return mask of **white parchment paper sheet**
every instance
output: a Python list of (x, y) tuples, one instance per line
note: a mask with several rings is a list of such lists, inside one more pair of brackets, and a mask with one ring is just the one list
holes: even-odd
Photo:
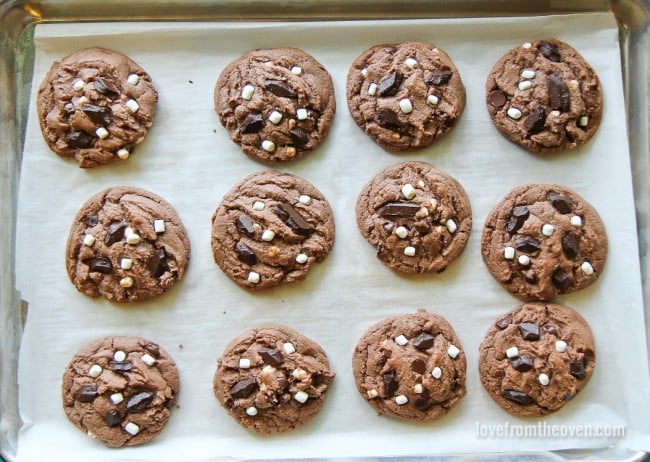
[[(37, 27), (33, 95), (53, 61), (86, 46), (104, 46), (129, 55), (149, 72), (160, 93), (159, 112), (149, 136), (126, 163), (85, 171), (51, 153), (40, 135), (36, 112), (30, 112), (22, 170), (19, 208), (17, 274), (22, 297), (29, 302), (29, 315), (20, 357), (20, 407), (25, 424), (20, 437), (19, 460), (198, 460), (221, 456), (276, 458), (319, 456), (396, 455), (599, 447), (610, 445), (640, 449), (649, 447), (649, 386), (632, 191), (616, 24), (610, 14), (537, 18), (296, 23), (107, 24), (46, 25)], [(551, 437), (481, 437), (481, 425), (537, 424), (504, 414), (482, 388), (477, 373), (478, 347), (489, 325), (499, 315), (519, 304), (492, 279), (480, 257), (480, 236), (487, 213), (513, 186), (529, 182), (556, 182), (574, 188), (600, 211), (610, 238), (608, 265), (599, 282), (586, 290), (559, 300), (581, 312), (592, 325), (597, 344), (598, 363), (590, 385), (561, 412), (541, 420), (548, 425), (600, 426), (626, 425), (625, 438)], [(250, 293), (238, 288), (213, 263), (210, 247), (210, 217), (223, 195), (239, 178), (266, 167), (244, 157), (228, 138), (213, 109), (212, 91), (218, 75), (225, 65), (251, 48), (297, 46), (317, 57), (333, 75), (338, 108), (328, 139), (320, 149), (297, 163), (279, 166), (312, 181), (330, 200), (338, 227), (333, 253), (303, 283), (264, 293)], [(122, 184), (142, 186), (165, 197), (178, 211), (190, 234), (193, 254), (185, 280), (170, 293), (152, 302), (126, 306), (90, 299), (74, 290), (64, 268), (64, 248), (71, 220), (84, 200), (103, 188)], [(491, 125), (484, 103), (484, 83), (490, 68), (502, 54), (524, 41), (553, 36), (573, 44), (594, 67), (603, 82), (605, 113), (599, 132), (589, 145), (566, 154), (542, 159), (504, 140)], [(145, 336), (162, 344), (178, 362), (182, 383), (179, 405), (163, 433), (151, 445), (111, 451), (77, 431), (67, 420), (61, 408), (60, 377), (69, 359), (82, 345), (97, 337), (116, 334)], [(432, 42), (447, 51), (456, 63), (467, 89), (468, 105), (457, 127), (445, 140), (423, 151), (401, 155), (389, 154), (375, 145), (351, 120), (344, 97), (347, 68), (362, 51), (374, 44), (409, 39)], [(464, 255), (441, 275), (400, 277), (380, 264), (356, 228), (354, 208), (358, 192), (369, 178), (387, 165), (410, 159), (427, 161), (456, 177), (465, 186), (473, 207), (474, 229)], [(351, 372), (351, 352), (367, 326), (390, 315), (412, 312), (423, 306), (446, 317), (454, 325), (468, 358), (468, 394), (451, 414), (434, 424), (416, 425), (377, 416), (356, 392)], [(268, 438), (255, 436), (240, 428), (218, 404), (211, 391), (216, 360), (229, 340), (246, 328), (268, 322), (286, 323), (319, 342), (328, 352), (337, 377), (320, 415), (304, 430)]]

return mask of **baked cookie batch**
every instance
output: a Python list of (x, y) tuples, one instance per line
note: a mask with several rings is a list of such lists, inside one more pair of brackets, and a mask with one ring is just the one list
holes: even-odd
[[(607, 253), (607, 234), (598, 213), (584, 198), (564, 185), (526, 184), (514, 187), (491, 211), (482, 229), (481, 254), (490, 273), (506, 290), (525, 302), (492, 322), (480, 347), (479, 376), (486, 391), (502, 409), (517, 416), (539, 416), (558, 411), (586, 385), (595, 367), (595, 345), (588, 323), (577, 312), (554, 301), (558, 297), (584, 288), (595, 282), (604, 269)], [(253, 292), (304, 280), (314, 265), (326, 259), (334, 243), (335, 225), (330, 203), (316, 187), (296, 175), (269, 169), (241, 178), (223, 198), (212, 217), (211, 245), (216, 265), (236, 284)], [(72, 223), (66, 249), (66, 268), (71, 281), (82, 294), (118, 302), (138, 302), (162, 295), (183, 278), (190, 256), (190, 240), (177, 212), (162, 198), (139, 187), (119, 186), (99, 192), (83, 205)], [(332, 77), (315, 58), (296, 48), (252, 50), (229, 64), (217, 79), (213, 98), (218, 118), (243, 153), (256, 161), (276, 165), (304, 157), (324, 143), (336, 110)], [(38, 91), (37, 108), (43, 136), (49, 147), (61, 157), (75, 158), (82, 169), (128, 159), (153, 123), (158, 95), (150, 76), (127, 56), (97, 47), (76, 52), (53, 65)], [(490, 118), (501, 135), (534, 153), (543, 155), (565, 151), (588, 141), (595, 134), (603, 114), (600, 81), (591, 67), (572, 47), (556, 39), (528, 42), (507, 52), (494, 66), (487, 77), (485, 101)], [(352, 119), (377, 145), (398, 153), (426, 148), (448, 134), (459, 121), (467, 102), (459, 71), (445, 51), (422, 41), (372, 46), (353, 62), (347, 75), (347, 104)], [(389, 166), (370, 178), (357, 197), (356, 216), (359, 232), (376, 250), (378, 260), (397, 273), (441, 273), (464, 252), (473, 224), (469, 198), (459, 181), (425, 162), (407, 161)], [(111, 447), (139, 445), (152, 439), (164, 428), (179, 394), (179, 377), (173, 359), (154, 341), (132, 337), (103, 337), (83, 347), (72, 359), (63, 376), (63, 406), (72, 424)], [(378, 321), (361, 336), (352, 355), (353, 374), (360, 396), (381, 414), (423, 423), (443, 417), (466, 395), (466, 360), (463, 347), (452, 326), (440, 316), (423, 310)], [(239, 424), (257, 433), (285, 432), (307, 424), (320, 409), (335, 376), (323, 347), (287, 326), (265, 324), (238, 334), (218, 359), (213, 384), (216, 399)]]

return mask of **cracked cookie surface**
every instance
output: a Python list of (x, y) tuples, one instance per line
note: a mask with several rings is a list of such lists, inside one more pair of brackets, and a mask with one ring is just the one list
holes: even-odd
[(162, 294), (183, 278), (190, 255), (190, 242), (183, 224), (173, 207), (160, 196), (140, 188), (124, 186), (106, 189), (92, 197), (81, 207), (72, 224), (66, 250), (66, 266), (69, 277), (78, 290), (91, 297), (102, 296), (109, 300), (117, 302), (133, 302), (142, 301)]
[(521, 305), (498, 319), (489, 329), (480, 347), (479, 371), (482, 384), (493, 399), (507, 412), (520, 416), (535, 417), (552, 413), (560, 409), (585, 387), (592, 375), (596, 359), (594, 340), (589, 325), (577, 312), (563, 305), (548, 303), (530, 303)]
[(326, 353), (320, 345), (289, 327), (278, 325), (268, 325), (251, 329), (241, 334), (228, 345), (218, 363), (213, 384), (216, 397), (229, 414), (244, 427), (259, 433), (275, 433), (289, 431), (305, 425), (318, 413), (324, 401), (326, 393), (336, 374), (331, 371)]
[(158, 435), (167, 423), (179, 392), (179, 377), (175, 363), (165, 350), (151, 340), (135, 337), (106, 337), (95, 341), (85, 346), (76, 353), (65, 370), (62, 380), (62, 396), (65, 413), (71, 422), (86, 434), (99, 440), (109, 447), (134, 446), (148, 442)]

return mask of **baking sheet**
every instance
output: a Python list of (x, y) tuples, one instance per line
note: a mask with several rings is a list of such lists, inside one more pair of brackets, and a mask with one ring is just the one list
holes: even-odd
[[(35, 111), (30, 112), (21, 177), (17, 237), (17, 285), (30, 308), (20, 356), (20, 408), (25, 425), (20, 434), (18, 460), (42, 460), (45, 451), (52, 459), (81, 460), (141, 459), (148, 460), (200, 460), (220, 456), (271, 458), (434, 454), (617, 446), (634, 449), (650, 448), (649, 391), (640, 278), (616, 24), (609, 13), (539, 18), (287, 23), (141, 24), (44, 25), (37, 27), (33, 96), (52, 61), (84, 46), (105, 46), (128, 54), (151, 74), (160, 94), (159, 110), (153, 129), (130, 160), (124, 163), (86, 172), (50, 153), (41, 136)], [(609, 234), (610, 252), (606, 270), (596, 285), (559, 300), (581, 312), (591, 324), (597, 344), (598, 363), (590, 385), (564, 410), (542, 420), (549, 425), (627, 425), (626, 438), (488, 438), (477, 436), (477, 424), (537, 424), (507, 415), (483, 391), (477, 372), (478, 346), (491, 321), (519, 303), (491, 278), (480, 258), (480, 232), (487, 213), (510, 188), (525, 182), (557, 182), (575, 189), (599, 210)], [(222, 67), (251, 48), (295, 45), (315, 56), (332, 74), (339, 108), (324, 146), (301, 161), (280, 167), (307, 178), (328, 197), (334, 210), (338, 230), (333, 253), (303, 283), (267, 293), (249, 293), (237, 287), (213, 264), (209, 243), (210, 217), (225, 192), (243, 175), (266, 168), (244, 157), (219, 125), (212, 103), (212, 89)], [(120, 184), (137, 185), (159, 193), (175, 206), (188, 229), (193, 248), (189, 269), (183, 282), (162, 298), (132, 307), (86, 298), (69, 283), (64, 264), (65, 241), (72, 218), (85, 199), (103, 188)], [(492, 126), (483, 103), (484, 81), (493, 63), (514, 45), (540, 37), (557, 37), (576, 47), (597, 71), (603, 83), (605, 110), (602, 126), (590, 144), (565, 155), (545, 159), (528, 154), (501, 137)], [(140, 448), (109, 450), (83, 435), (67, 421), (60, 404), (60, 377), (69, 359), (80, 346), (97, 337), (112, 334), (146, 336), (162, 344), (176, 359), (181, 376), (180, 406), (156, 442)], [(387, 154), (368, 139), (349, 117), (345, 101), (345, 80), (349, 64), (371, 44), (409, 39), (433, 42), (452, 55), (467, 88), (468, 104), (459, 124), (445, 140), (425, 150), (404, 155)], [(384, 166), (410, 159), (427, 161), (456, 177), (464, 185), (472, 203), (475, 226), (465, 254), (443, 274), (409, 278), (397, 275), (376, 261), (373, 250), (355, 229), (354, 204), (362, 185)], [(443, 315), (454, 325), (468, 358), (468, 394), (450, 415), (430, 425), (415, 425), (377, 416), (355, 391), (349, 358), (356, 341), (369, 325), (385, 317), (413, 311), (422, 306)], [(242, 430), (217, 403), (210, 390), (216, 360), (229, 340), (245, 328), (268, 322), (284, 322), (316, 340), (325, 348), (338, 375), (320, 414), (307, 429), (264, 439)]]

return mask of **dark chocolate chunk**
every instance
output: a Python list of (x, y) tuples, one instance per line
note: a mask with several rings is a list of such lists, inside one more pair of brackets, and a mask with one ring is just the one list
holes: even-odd
[(561, 242), (562, 248), (564, 253), (567, 258), (572, 260), (576, 258), (579, 254), (580, 250), (580, 239), (578, 235), (571, 232), (567, 232), (562, 238)]
[(517, 250), (530, 254), (537, 252), (540, 248), (540, 242), (535, 238), (531, 236), (525, 235), (521, 235), (523, 236), (518, 236), (515, 240), (515, 246)]
[(309, 135), (305, 131), (297, 127), (293, 127), (295, 128), (291, 129), (289, 134), (294, 145), (301, 147), (305, 146), (309, 141)]
[(542, 329), (543, 331), (553, 335), (558, 336), (558, 332), (556, 327), (554, 325), (546, 324), (542, 326)]
[(141, 392), (131, 397), (127, 402), (126, 407), (128, 413), (138, 413), (144, 411), (147, 407), (154, 399), (154, 394), (150, 392)]
[(314, 229), (293, 206), (287, 203), (279, 203), (273, 207), (273, 212), (296, 234), (303, 236), (308, 236), (313, 233)]
[(317, 387), (325, 382), (325, 376), (319, 373), (315, 373), (311, 375), (311, 382), (312, 386)]
[(557, 74), (550, 74), (548, 77), (548, 90), (549, 106), (554, 110), (558, 110), (564, 112), (568, 111), (570, 107), (570, 96), (568, 88), (562, 77)]
[(389, 109), (383, 108), (378, 110), (377, 114), (379, 125), (387, 129), (394, 131), (398, 131), (402, 128), (402, 124), (397, 113)]
[(111, 121), (112, 113), (111, 109), (109, 107), (105, 107), (88, 104), (84, 104), (82, 107), (83, 112), (91, 119), (94, 123), (102, 125), (109, 125)]
[(391, 218), (395, 217), (410, 218), (414, 217), (421, 207), (417, 204), (412, 202), (389, 202), (381, 206), (378, 210), (378, 214), (385, 218)]
[(108, 81), (102, 77), (96, 77), (94, 82), (94, 86), (97, 91), (105, 96), (109, 99), (113, 100), (119, 98), (120, 92), (114, 84)]
[(403, 80), (403, 75), (397, 72), (394, 72), (379, 82), (377, 94), (381, 97), (392, 96), (396, 94)]
[(245, 234), (252, 237), (255, 233), (254, 221), (247, 215), (243, 214), (237, 218), (236, 225), (237, 229), (240, 234)]
[(277, 96), (281, 97), (294, 98), (299, 97), (295, 90), (290, 87), (287, 82), (279, 80), (266, 80), (264, 83), (265, 88), (272, 93)]
[(555, 45), (552, 44), (546, 41), (542, 41), (538, 48), (542, 55), (551, 61), (555, 62), (559, 62), (561, 58), (560, 54)]
[(119, 372), (127, 372), (132, 370), (133, 366), (133, 365), (131, 361), (112, 361), (109, 363), (109, 367), (112, 371)]
[(166, 253), (163, 247), (155, 250), (153, 254), (149, 259), (147, 263), (147, 267), (152, 275), (157, 278), (163, 275), (168, 269), (166, 258)]
[(399, 382), (398, 380), (396, 371), (392, 370), (383, 374), (383, 378), (385, 394), (385, 398), (389, 398), (393, 396), (397, 390), (399, 386)]
[(411, 369), (412, 371), (420, 374), (424, 374), (426, 371), (426, 362), (422, 359), (418, 358), (418, 359), (413, 360), (411, 364)]
[(99, 395), (98, 390), (96, 385), (92, 384), (87, 384), (82, 387), (75, 395), (74, 397), (76, 401), (82, 402), (86, 403), (93, 402), (98, 395)]
[(539, 340), (540, 336), (539, 326), (537, 323), (527, 322), (523, 322), (518, 325), (521, 334), (524, 340), (531, 340), (529, 341)]
[(570, 374), (576, 378), (576, 379), (581, 380), (585, 379), (587, 374), (586, 373), (584, 360), (582, 361), (575, 361), (570, 363)]
[(104, 421), (109, 427), (113, 427), (118, 425), (122, 423), (123, 419), (123, 417), (117, 411), (113, 410), (112, 410), (108, 412), (108, 414), (104, 417)]
[(142, 347), (156, 359), (160, 357), (160, 352), (159, 348), (156, 344), (152, 343), (148, 343)]
[(431, 406), (432, 402), (431, 397), (429, 391), (425, 388), (421, 394), (414, 400), (413, 405), (416, 409), (423, 412), (427, 410)]
[(520, 372), (524, 372), (528, 371), (532, 369), (534, 365), (534, 361), (532, 357), (526, 355), (522, 355), (515, 358), (511, 359), (511, 366), (515, 369)]
[(73, 130), (65, 135), (65, 140), (68, 145), (72, 148), (88, 148), (92, 146), (93, 142), (93, 137), (87, 133), (82, 131), (75, 131)]
[(258, 387), (255, 377), (249, 377), (238, 382), (234, 384), (230, 391), (231, 396), (236, 399), (240, 398), (244, 398), (250, 396)]
[(458, 377), (456, 376), (453, 377), (450, 387), (450, 391), (455, 392), (459, 385)]
[(526, 394), (515, 390), (507, 390), (502, 393), (502, 395), (504, 398), (515, 403), (523, 406), (532, 404), (535, 402), (533, 398)]
[(69, 102), (65, 104), (63, 108), (66, 113), (71, 114), (75, 112), (75, 107), (73, 103)]
[(509, 326), (512, 321), (512, 313), (511, 315), (510, 313), (506, 315), (497, 320), (495, 324), (498, 329), (502, 330)]
[(497, 108), (503, 107), (507, 101), (507, 97), (505, 93), (500, 90), (492, 90), (488, 95), (488, 99), (491, 105)]
[(526, 130), (529, 135), (535, 134), (539, 132), (544, 129), (546, 117), (545, 111), (541, 107), (537, 107), (530, 112), (524, 121), (524, 126)]
[(94, 257), (84, 261), (89, 267), (90, 272), (95, 272), (103, 274), (112, 274), (112, 265), (111, 261), (107, 258), (103, 257)]
[(253, 113), (249, 113), (246, 117), (241, 124), (240, 131), (243, 134), (257, 133), (258, 131), (262, 129), (264, 125), (264, 121), (261, 113), (257, 112)]
[(567, 393), (564, 397), (564, 401), (571, 401), (575, 396), (575, 394)]
[(572, 282), (571, 277), (561, 268), (557, 268), (554, 272), (552, 276), (552, 281), (555, 287), (563, 291), (569, 288)]
[(104, 239), (104, 243), (108, 246), (120, 241), (124, 238), (124, 229), (126, 228), (126, 224), (123, 222), (116, 222), (109, 225), (107, 232)]
[(416, 348), (420, 350), (425, 350), (432, 347), (434, 344), (435, 337), (430, 334), (426, 332), (422, 332), (422, 333), (412, 340), (412, 345)]
[(257, 258), (253, 250), (242, 241), (238, 241), (235, 248), (235, 252), (239, 260), (249, 265), (253, 265), (257, 262)]
[(285, 361), (280, 351), (276, 349), (261, 347), (258, 352), (262, 358), (264, 362), (273, 366), (278, 366), (280, 365)]
[(547, 198), (555, 209), (562, 214), (569, 214), (572, 210), (572, 204), (571, 200), (567, 197), (563, 195), (551, 192), (547, 196)]
[(451, 70), (445, 69), (443, 70), (433, 70), (430, 77), (427, 81), (428, 84), (437, 86), (438, 85), (446, 84), (449, 81), (453, 74)]
[(95, 214), (87, 216), (84, 222), (88, 227), (93, 227), (97, 225), (99, 221), (98, 215)]
[(513, 209), (506, 225), (506, 230), (509, 234), (513, 234), (522, 227), (525, 222), (529, 216), (529, 209), (525, 206), (517, 206), (513, 208)]

